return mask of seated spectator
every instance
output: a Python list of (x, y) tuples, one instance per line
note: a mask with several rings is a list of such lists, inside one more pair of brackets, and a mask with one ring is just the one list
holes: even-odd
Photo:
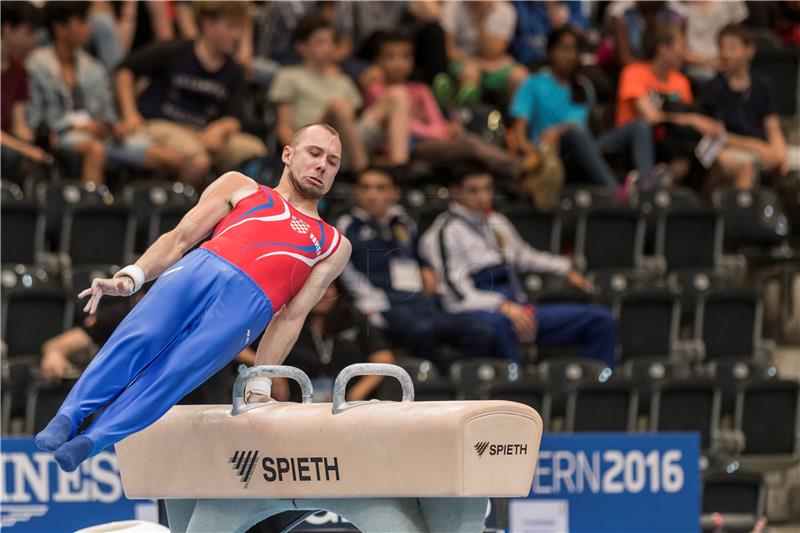
[(303, 60), (303, 65), (282, 68), (278, 72), (269, 93), (270, 100), (277, 104), (277, 137), (282, 144), (290, 143), (295, 131), (308, 124), (322, 122), (331, 123), (340, 133), (346, 157), (345, 164), (351, 171), (357, 173), (366, 168), (369, 162), (367, 150), (363, 139), (386, 139), (389, 164), (400, 165), (407, 163), (409, 155), (409, 137), (408, 133), (409, 105), (403, 86), (389, 91), (372, 105), (357, 120), (355, 111), (362, 106), (362, 100), (355, 83), (338, 68), (333, 57), (334, 47), (333, 30), (328, 21), (312, 13), (299, 21), (293, 37), (297, 49)]
[(36, 31), (40, 21), (39, 11), (32, 3), (21, 2), (5, 2), (0, 5), (2, 9), (2, 30), (0, 46), (0, 63), (2, 74), (0, 81), (0, 95), (2, 102), (0, 109), (0, 146), (2, 146), (2, 159), (3, 179), (16, 179), (18, 175), (18, 165), (21, 157), (39, 163), (49, 163), (53, 159), (48, 153), (33, 144), (34, 136), (25, 119), (27, 103), (29, 99), (28, 76), (23, 60), (36, 44)]
[(584, 356), (601, 361), (610, 366), (614, 366), (617, 337), (617, 325), (610, 311), (599, 306), (572, 304), (546, 304), (534, 306), (527, 304), (525, 292), (517, 273), (533, 272), (550, 273), (565, 276), (570, 284), (587, 291), (594, 291), (592, 284), (578, 272), (572, 269), (568, 258), (535, 250), (522, 239), (508, 218), (492, 210), (494, 190), (492, 175), (473, 163), (453, 169), (452, 202), (446, 212), (439, 216), (431, 227), (421, 238), (420, 252), (435, 270), (445, 309), (450, 312), (469, 312), (481, 318), (494, 328), (495, 352), (508, 359), (523, 362), (518, 343), (536, 342), (540, 345), (582, 345)]
[(411, 356), (434, 359), (440, 345), (449, 344), (455, 347), (463, 358), (488, 357), (492, 346), (491, 329), (476, 318), (463, 313), (457, 315), (440, 311), (432, 295), (434, 290), (433, 271), (419, 259), (417, 252), (417, 235), (415, 223), (397, 202), (400, 193), (389, 173), (373, 167), (359, 174), (356, 195), (358, 206), (338, 220), (337, 227), (351, 242), (353, 249), (350, 262), (341, 277), (349, 292), (354, 296), (357, 308), (407, 350)]
[(598, 59), (601, 64), (623, 67), (631, 63), (647, 59), (644, 44), (644, 37), (660, 28), (673, 29), (679, 28), (683, 20), (679, 13), (671, 9), (672, 4), (662, 0), (654, 1), (636, 1), (620, 0), (611, 2), (604, 15), (609, 19), (612, 42), (598, 48)]
[[(676, 181), (682, 179), (688, 174), (696, 146), (702, 136), (717, 137), (723, 131), (720, 123), (695, 111), (692, 106), (693, 98), (689, 80), (679, 72), (684, 57), (684, 39), (679, 31), (671, 29), (660, 29), (645, 36), (644, 45), (647, 61), (631, 63), (622, 70), (618, 86), (616, 118), (616, 124), (618, 128), (640, 119), (657, 128), (653, 133), (657, 160), (669, 162), (669, 172)], [(638, 176), (638, 188), (651, 186), (657, 174)]]
[(119, 121), (110, 89), (108, 75), (102, 64), (82, 49), (88, 41), (90, 33), (87, 15), (90, 6), (89, 2), (47, 2), (44, 9), (45, 20), (53, 38), (53, 44), (35, 50), (27, 59), (27, 68), (30, 75), (31, 95), (27, 119), (29, 126), (37, 129), (43, 125), (55, 133), (57, 149), (68, 154), (78, 154), (81, 159), (81, 177), (84, 181), (103, 184), (106, 163), (138, 169), (177, 169), (180, 163), (172, 151), (141, 137), (126, 135)]
[(527, 69), (516, 63), (508, 53), (508, 47), (513, 37), (516, 23), (516, 14), (512, 5), (504, 0), (493, 1), (447, 2), (444, 9), (442, 23), (446, 36), (446, 44), (451, 73), (458, 79), (459, 91), (454, 95), (446, 77), (438, 76), (434, 83), (434, 90), (441, 104), (450, 106), (452, 99), (459, 105), (470, 105), (480, 101), (482, 89), (505, 98), (511, 95), (527, 74)]
[(776, 172), (784, 176), (788, 171), (788, 164), (786, 144), (774, 106), (769, 86), (766, 81), (750, 73), (750, 64), (755, 53), (754, 37), (750, 30), (741, 25), (728, 25), (719, 32), (720, 63), (721, 72), (705, 86), (702, 97), (713, 117), (722, 122), (726, 131), (725, 146), (717, 158), (718, 166), (725, 176), (733, 181), (735, 188), (748, 189), (755, 185), (760, 171)]
[(718, 62), (719, 52), (717, 42), (717, 35), (722, 28), (729, 24), (740, 23), (748, 17), (748, 10), (745, 2), (736, 0), (722, 2), (706, 0), (695, 1), (675, 4), (685, 18), (686, 46), (685, 58), (687, 75), (693, 80), (704, 82), (714, 77), (719, 66)]
[(416, 68), (414, 79), (430, 85), (438, 74), (447, 72), (448, 64), (444, 31), (441, 24), (444, 7), (442, 2), (437, 0), (414, 0), (408, 3), (403, 26), (411, 29), (415, 53), (414, 63)]
[[(314, 392), (323, 396), (329, 402), (334, 378), (348, 365), (367, 362), (393, 364), (394, 356), (379, 329), (369, 324), (365, 316), (355, 310), (349, 296), (341, 289), (340, 282), (336, 281), (329, 286), (320, 302), (313, 308), (284, 364), (297, 367), (306, 372), (315, 381)], [(353, 381), (346, 394), (346, 401), (368, 400), (382, 381), (382, 376), (364, 376)], [(272, 378), (272, 398), (281, 401), (290, 400), (290, 390), (284, 378)]]
[[(116, 74), (116, 91), (124, 121), (124, 133), (141, 131), (146, 138), (179, 154), (179, 177), (182, 182), (200, 185), (213, 165), (217, 172), (235, 169), (243, 162), (266, 155), (266, 147), (259, 139), (242, 131), (243, 109), (246, 88), (243, 69), (233, 59), (246, 25), (249, 4), (243, 2), (195, 2), (199, 31), (197, 39), (155, 43), (134, 53), (123, 61)], [(137, 99), (135, 92), (135, 80), (148, 77), (150, 83)]]
[[(414, 65), (414, 50), (410, 38), (397, 34), (383, 34), (378, 40), (377, 65), (380, 69), (382, 81), (375, 81), (367, 91), (367, 106), (376, 105), (394, 91), (402, 92), (404, 99), (408, 101), (406, 108), (409, 114), (407, 135), (410, 139), (410, 158), (427, 162), (434, 166), (446, 166), (472, 156), (482, 162), (495, 174), (506, 179), (515, 179), (521, 174), (521, 164), (517, 159), (497, 146), (483, 140), (479, 135), (466, 131), (457, 124), (446, 121), (429, 87), (421, 83), (409, 81)], [(372, 143), (367, 149), (374, 149), (381, 139), (376, 136), (371, 139)]]
[(547, 38), (550, 33), (561, 28), (571, 28), (578, 34), (582, 34), (587, 28), (589, 22), (584, 12), (584, 3), (577, 0), (559, 1), (545, 1), (513, 0), (513, 4), (516, 11), (517, 19), (516, 31), (510, 47), (510, 52), (517, 61), (524, 65), (528, 66), (546, 59), (546, 52)]
[(515, 95), (510, 108), (510, 114), (514, 120), (514, 132), (516, 144), (525, 157), (535, 153), (538, 147), (544, 151), (559, 151), (564, 159), (573, 162), (590, 181), (617, 190), (618, 180), (601, 153), (629, 152), (635, 169), (643, 176), (649, 176), (653, 166), (653, 149), (649, 125), (642, 119), (634, 120), (620, 127), (603, 133), (595, 139), (588, 127), (588, 117), (595, 100), (594, 90), (590, 82), (578, 72), (579, 62), (579, 35), (569, 27), (551, 32), (547, 42), (547, 66), (528, 78), (521, 86)]

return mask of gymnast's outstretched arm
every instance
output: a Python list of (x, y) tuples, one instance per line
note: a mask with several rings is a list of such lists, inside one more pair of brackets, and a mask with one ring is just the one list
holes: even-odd
[(341, 273), (348, 261), (351, 253), (352, 247), (348, 239), (342, 236), (342, 240), (335, 252), (328, 258), (315, 266), (302, 289), (279, 312), (269, 324), (258, 346), (255, 365), (276, 365), (282, 363), (295, 343), (298, 337), (308, 313), (322, 298), (327, 288)]
[[(156, 278), (171, 265), (177, 261), (196, 244), (213, 230), (217, 223), (229, 213), (238, 200), (257, 190), (258, 186), (253, 180), (238, 172), (228, 172), (213, 182), (203, 193), (198, 203), (182, 218), (177, 227), (158, 238), (134, 264), (122, 270), (112, 279), (95, 279), (90, 287), (79, 294), (80, 299), (92, 295), (83, 310), (94, 314), (103, 295), (120, 296), (127, 296), (138, 290), (141, 284)], [(138, 285), (133, 276), (140, 277)]]

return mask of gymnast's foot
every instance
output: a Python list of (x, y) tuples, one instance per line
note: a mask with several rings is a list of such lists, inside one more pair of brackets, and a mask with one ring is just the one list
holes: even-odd
[(65, 443), (56, 450), (54, 454), (55, 460), (64, 471), (70, 472), (76, 470), (79, 465), (90, 456), (94, 445), (91, 439), (85, 436), (81, 435)]
[(55, 450), (68, 441), (73, 431), (73, 427), (69, 418), (62, 414), (57, 414), (42, 431), (37, 434), (35, 438), (35, 443), (38, 448), (42, 450), (49, 451)]

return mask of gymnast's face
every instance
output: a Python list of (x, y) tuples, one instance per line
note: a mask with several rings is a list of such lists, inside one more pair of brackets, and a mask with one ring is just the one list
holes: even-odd
[(329, 191), (340, 166), (342, 147), (339, 137), (331, 132), (326, 128), (319, 126), (312, 126), (303, 132), (293, 145), (285, 147), (282, 156), (282, 160), (287, 166), (289, 180), (294, 189), (304, 197), (312, 199), (319, 199)]

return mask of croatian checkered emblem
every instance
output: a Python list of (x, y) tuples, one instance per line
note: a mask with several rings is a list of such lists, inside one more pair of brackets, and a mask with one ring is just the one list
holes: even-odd
[(294, 216), (293, 216), (290, 224), (292, 229), (298, 233), (302, 234), (306, 234), (311, 226), (304, 221)]

